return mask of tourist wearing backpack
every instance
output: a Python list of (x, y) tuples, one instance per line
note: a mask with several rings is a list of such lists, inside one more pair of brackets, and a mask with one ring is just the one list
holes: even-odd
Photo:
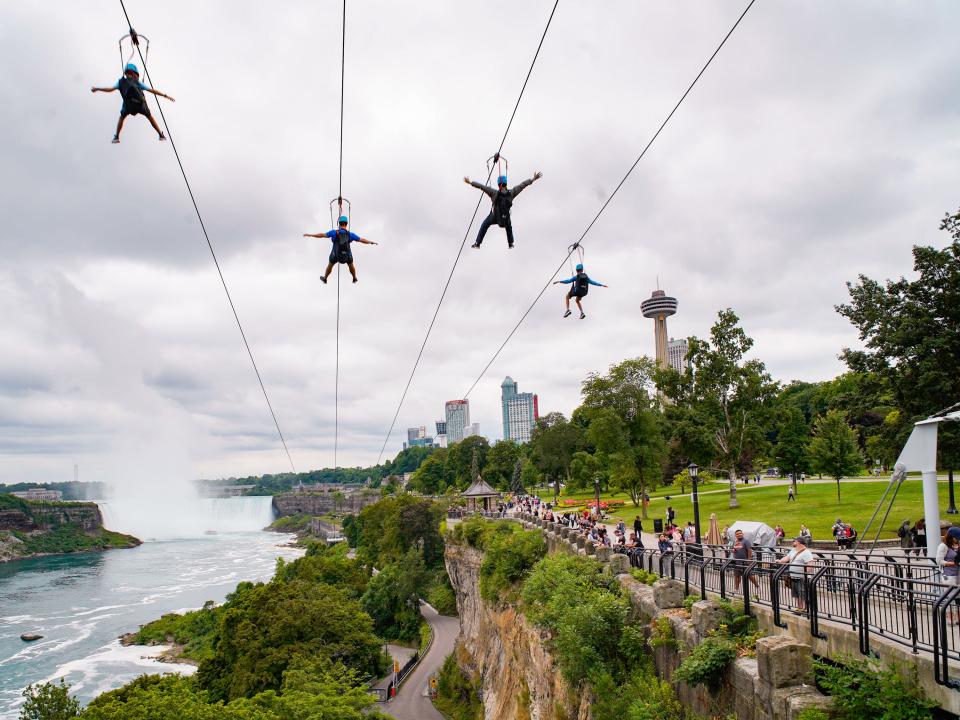
[(174, 98), (162, 92), (148, 87), (139, 81), (139, 71), (136, 65), (130, 63), (125, 66), (124, 74), (113, 87), (92, 87), (90, 92), (108, 92), (119, 91), (123, 100), (120, 115), (112, 143), (116, 144), (120, 142), (119, 137), (127, 115), (142, 115), (146, 117), (158, 134), (158, 139), (162, 141), (166, 139), (164, 134), (153, 117), (145, 98), (144, 91), (174, 102)]
[(358, 282), (350, 243), (357, 242), (364, 244), (377, 245), (378, 243), (365, 239), (348, 230), (348, 217), (340, 216), (338, 220), (338, 228), (324, 233), (315, 234), (305, 233), (303, 237), (328, 238), (332, 240), (332, 247), (325, 273), (320, 279), (325, 285), (336, 263), (347, 264), (354, 283)]
[(514, 248), (514, 242), (511, 215), (512, 204), (517, 195), (534, 182), (542, 177), (542, 173), (536, 171), (534, 176), (511, 189), (508, 188), (506, 175), (499, 176), (497, 181), (498, 187), (494, 189), (479, 182), (471, 181), (468, 176), (463, 179), (465, 183), (482, 191), (490, 197), (492, 201), (491, 211), (481, 224), (476, 241), (471, 247), (478, 250), (490, 225), (496, 224), (505, 229), (508, 242), (508, 248)]

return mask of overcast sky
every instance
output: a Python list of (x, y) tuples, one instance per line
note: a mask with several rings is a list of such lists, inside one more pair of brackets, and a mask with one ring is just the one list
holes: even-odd
[[(912, 244), (945, 245), (938, 220), (958, 207), (960, 181), (957, 2), (759, 0), (584, 243), (588, 273), (611, 288), (593, 288), (586, 302), (588, 319), (561, 318), (564, 288), (551, 288), (471, 396), (471, 417), (492, 440), (500, 436), (499, 384), (507, 373), (540, 398), (541, 412), (574, 410), (582, 378), (624, 358), (653, 353), (653, 326), (639, 311), (657, 282), (680, 301), (671, 336), (705, 335), (720, 308), (733, 307), (775, 379), (822, 380), (844, 370), (837, 353), (858, 338), (833, 308), (860, 272), (880, 279), (910, 272)], [(110, 145), (120, 98), (87, 90), (117, 80), (120, 63), (116, 42), (126, 29), (119, 2), (7, 0), (0, 5), (0, 144), (0, 252), (0, 482), (67, 480), (78, 462), (82, 480), (147, 481), (285, 471), (287, 465), (168, 144), (160, 144), (142, 117), (129, 119), (119, 146)], [(155, 85), (177, 99), (163, 106), (298, 470), (332, 465), (336, 285), (319, 284), (330, 243), (300, 236), (329, 229), (328, 201), (337, 194), (340, 2), (127, 1), (134, 26), (153, 41), (148, 62)], [(553, 1), (457, 2), (348, 0), (344, 193), (354, 203), (353, 230), (381, 243), (354, 249), (361, 283), (341, 287), (340, 464), (366, 465), (376, 458), (478, 196), (461, 177), (484, 178)], [(390, 443), (388, 457), (399, 451), (407, 427), (441, 419), (444, 401), (462, 396), (746, 4), (730, 0), (561, 2), (505, 147), (512, 182), (545, 173), (513, 206), (517, 247), (508, 253), (502, 230), (492, 229), (481, 251), (465, 250)]]

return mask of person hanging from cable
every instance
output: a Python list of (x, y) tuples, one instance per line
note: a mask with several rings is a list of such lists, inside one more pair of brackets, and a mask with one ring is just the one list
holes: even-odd
[(575, 299), (576, 304), (580, 312), (580, 320), (586, 317), (580, 300), (587, 295), (590, 285), (601, 287), (609, 287), (606, 285), (595, 281), (588, 276), (583, 270), (583, 264), (576, 264), (576, 274), (569, 279), (556, 281), (552, 284), (573, 284), (565, 299), (566, 310), (563, 317), (565, 318), (571, 315), (570, 304), (571, 298)]
[(475, 249), (479, 249), (486, 233), (490, 226), (495, 223), (505, 229), (509, 248), (514, 248), (514, 239), (511, 218), (511, 212), (512, 204), (517, 195), (534, 182), (542, 177), (542, 173), (536, 171), (532, 178), (524, 181), (509, 190), (506, 175), (500, 175), (497, 180), (497, 190), (464, 177), (464, 182), (486, 193), (492, 199), (492, 209), (481, 225), (476, 241), (471, 247)]
[(158, 139), (164, 141), (166, 137), (151, 113), (145, 97), (144, 92), (148, 92), (174, 102), (174, 98), (158, 90), (145, 86), (139, 79), (139, 71), (136, 65), (129, 63), (125, 67), (123, 75), (113, 87), (91, 87), (91, 92), (112, 92), (116, 90), (120, 92), (123, 101), (115, 134), (111, 142), (115, 144), (120, 142), (119, 137), (126, 119), (130, 115), (142, 115), (146, 117), (158, 134)]
[(354, 283), (358, 282), (354, 261), (350, 245), (354, 242), (373, 245), (379, 244), (359, 236), (348, 229), (349, 220), (346, 215), (341, 215), (338, 220), (338, 228), (324, 233), (315, 234), (305, 233), (303, 237), (328, 238), (332, 240), (332, 247), (325, 273), (320, 279), (325, 285), (336, 263), (347, 264)]

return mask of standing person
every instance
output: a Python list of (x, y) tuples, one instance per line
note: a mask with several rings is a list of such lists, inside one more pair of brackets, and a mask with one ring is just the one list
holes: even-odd
[(643, 528), (641, 519), (639, 515), (637, 515), (634, 520), (633, 525), (634, 532), (639, 540), (641, 536)]
[(909, 519), (904, 519), (901, 525), (898, 529), (897, 534), (900, 539), (900, 548), (906, 550), (913, 547), (913, 539), (910, 527)]
[(666, 513), (666, 517), (668, 524), (673, 525), (676, 515), (676, 513), (672, 506), (668, 506)]
[(354, 284), (358, 281), (350, 244), (354, 242), (372, 245), (378, 245), (375, 241), (370, 241), (348, 230), (349, 219), (345, 216), (340, 216), (338, 220), (338, 228), (322, 233), (315, 234), (305, 233), (303, 237), (328, 238), (332, 240), (332, 247), (324, 275), (320, 279), (325, 285), (336, 263), (347, 264)]
[[(753, 559), (752, 543), (744, 537), (742, 529), (736, 529), (732, 549), (733, 564), (731, 562), (734, 572), (734, 593), (740, 590), (741, 581), (746, 568), (747, 563)], [(759, 584), (757, 579), (754, 575), (749, 575), (749, 581), (759, 590)], [(756, 593), (753, 598), (757, 598)]]
[(164, 141), (166, 137), (153, 117), (145, 98), (144, 92), (148, 92), (156, 96), (165, 98), (174, 103), (174, 98), (160, 91), (148, 87), (139, 81), (139, 71), (136, 65), (130, 63), (125, 66), (123, 75), (113, 87), (91, 87), (91, 93), (119, 91), (123, 101), (118, 122), (112, 143), (116, 144), (120, 142), (119, 137), (126, 119), (130, 115), (144, 115), (158, 134), (158, 139)]
[(615, 526), (617, 531), (625, 538), (626, 536), (626, 527), (624, 522), (621, 518)]
[(604, 284), (598, 282), (592, 279), (584, 272), (582, 264), (577, 264), (575, 274), (569, 279), (556, 281), (552, 284), (573, 284), (565, 299), (565, 311), (564, 318), (571, 316), (570, 303), (572, 297), (575, 301), (577, 306), (580, 311), (580, 319), (585, 319), (585, 314), (580, 300), (588, 294), (589, 286), (608, 287)]
[(776, 562), (780, 564), (789, 563), (789, 576), (791, 593), (795, 600), (797, 607), (793, 612), (798, 615), (803, 614), (806, 609), (807, 587), (807, 577), (811, 569), (810, 565), (814, 560), (813, 554), (808, 550), (802, 537), (798, 537), (793, 540), (793, 549), (785, 556)]
[[(956, 536), (946, 533), (937, 549), (936, 560), (942, 576), (942, 582), (949, 586), (957, 585), (960, 567), (958, 567), (960, 543)], [(953, 609), (954, 603), (950, 603), (948, 624), (957, 624), (957, 619)]]
[(838, 517), (832, 528), (832, 533), (835, 538), (837, 545), (839, 551), (845, 549), (846, 543), (846, 539), (845, 526), (841, 519)]
[(788, 488), (788, 492), (787, 501), (796, 501), (793, 485), (789, 485)]
[(917, 554), (923, 553), (927, 547), (927, 534), (924, 518), (920, 518), (915, 524), (912, 530), (912, 538), (914, 547), (917, 549)]
[(464, 182), (482, 191), (492, 199), (492, 209), (481, 225), (475, 242), (471, 247), (478, 250), (490, 225), (496, 224), (505, 229), (509, 248), (514, 248), (514, 240), (511, 216), (512, 203), (516, 196), (535, 181), (542, 177), (542, 173), (536, 171), (533, 177), (517, 185), (512, 189), (508, 189), (506, 175), (499, 176), (497, 181), (498, 187), (494, 189), (464, 177)]

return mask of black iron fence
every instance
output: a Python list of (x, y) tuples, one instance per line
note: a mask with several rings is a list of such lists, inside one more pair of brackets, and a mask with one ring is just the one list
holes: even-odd
[(811, 636), (826, 639), (830, 623), (840, 624), (858, 635), (860, 653), (871, 654), (871, 642), (879, 637), (905, 647), (914, 653), (929, 653), (934, 656), (937, 683), (960, 690), (960, 681), (950, 678), (950, 662), (960, 660), (960, 587), (944, 582), (933, 560), (922, 556), (900, 553), (878, 556), (851, 553), (813, 552), (815, 560), (802, 569), (785, 562), (785, 553), (778, 549), (763, 549), (750, 560), (735, 560), (725, 547), (686, 545), (678, 552), (661, 552), (653, 548), (627, 551), (632, 565), (658, 575), (683, 581), (687, 595), (698, 594), (705, 599), (710, 592), (726, 599), (741, 599), (748, 614), (753, 603), (771, 608), (775, 625), (786, 628), (785, 615), (790, 612), (809, 621)]

